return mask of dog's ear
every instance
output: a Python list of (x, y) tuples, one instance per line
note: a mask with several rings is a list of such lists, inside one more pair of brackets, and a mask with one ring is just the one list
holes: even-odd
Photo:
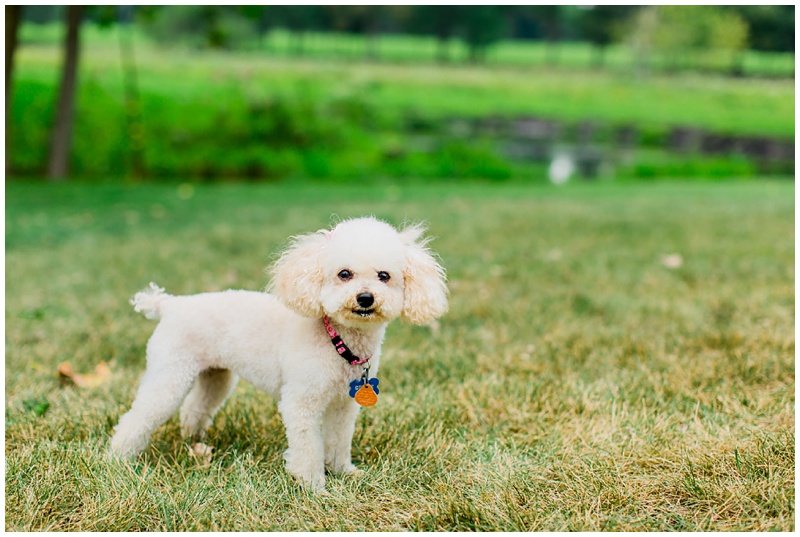
[(323, 247), (329, 234), (329, 230), (321, 230), (317, 232), (293, 237), (289, 245), (269, 270), (271, 281), (267, 290), (274, 293), (286, 306), (301, 315), (308, 317), (322, 317), (323, 311), (320, 299), (323, 283), (322, 259)]
[(428, 239), (423, 238), (424, 227), (418, 224), (407, 227), (399, 233), (406, 248), (406, 267), (404, 273), (404, 304), (402, 314), (405, 319), (414, 324), (425, 324), (441, 316), (447, 312), (448, 306), (445, 270), (437, 261), (427, 247)]

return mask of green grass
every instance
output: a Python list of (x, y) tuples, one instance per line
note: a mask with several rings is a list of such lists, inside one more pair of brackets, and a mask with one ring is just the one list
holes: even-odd
[[(242, 530), (461, 530), (691, 530), (794, 531), (794, 184), (765, 180), (747, 183), (547, 186), (460, 184), (155, 186), (6, 184), (6, 530)], [(394, 222), (426, 219), (450, 277), (451, 310), (435, 331), (393, 323), (385, 345), (381, 402), (359, 416), (354, 445), (354, 460), (367, 473), (362, 479), (330, 478), (330, 497), (316, 497), (295, 487), (282, 468), (283, 430), (273, 400), (242, 383), (217, 418), (207, 442), (216, 449), (211, 468), (198, 468), (189, 457), (174, 418), (155, 433), (152, 445), (135, 465), (112, 464), (105, 455), (112, 426), (131, 402), (153, 324), (133, 312), (126, 299), (152, 279), (177, 294), (233, 287), (263, 288), (265, 263), (290, 235), (327, 226), (333, 213), (343, 217), (373, 213)], [(82, 373), (105, 359), (113, 371), (109, 382), (93, 390), (59, 386), (55, 367), (67, 359)], [(661, 263), (663, 255), (680, 253), (683, 265), (672, 270)]]

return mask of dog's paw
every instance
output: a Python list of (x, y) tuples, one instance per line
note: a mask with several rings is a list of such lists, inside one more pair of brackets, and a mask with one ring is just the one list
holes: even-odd
[(290, 474), (300, 486), (317, 494), (327, 494), (325, 486), (325, 479), (324, 474), (320, 475), (314, 475), (306, 476), (290, 472)]
[(337, 464), (335, 463), (326, 463), (326, 470), (334, 475), (345, 475), (360, 476), (365, 472), (354, 465), (350, 462), (342, 463), (341, 462)]
[(144, 450), (145, 442), (135, 442), (125, 438), (121, 434), (117, 433), (112, 438), (108, 450), (108, 454), (111, 459), (125, 461), (134, 461), (140, 452)]
[(325, 484), (325, 480), (324, 476), (322, 477), (316, 477), (309, 479), (301, 479), (301, 485), (305, 488), (309, 490), (318, 495), (330, 495), (326, 489)]
[(365, 475), (365, 471), (359, 468), (352, 464), (349, 464), (340, 470), (339, 474), (344, 475), (356, 477), (361, 477)]

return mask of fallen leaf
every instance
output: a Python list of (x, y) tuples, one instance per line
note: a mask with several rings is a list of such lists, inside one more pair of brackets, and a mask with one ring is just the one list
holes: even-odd
[(563, 256), (563, 252), (559, 249), (553, 249), (548, 251), (545, 255), (545, 259), (548, 261), (553, 262), (561, 260)]
[(102, 360), (95, 368), (93, 373), (80, 374), (73, 371), (70, 362), (64, 362), (58, 365), (58, 370), (59, 378), (64, 382), (71, 382), (75, 385), (82, 388), (93, 388), (102, 384), (110, 378), (111, 371), (108, 365)]
[(203, 443), (194, 443), (189, 447), (190, 455), (196, 460), (199, 467), (204, 468), (209, 468), (211, 464), (213, 448)]
[(680, 268), (683, 264), (683, 257), (679, 254), (671, 254), (667, 255), (663, 255), (661, 261), (663, 266), (667, 268), (672, 269)]

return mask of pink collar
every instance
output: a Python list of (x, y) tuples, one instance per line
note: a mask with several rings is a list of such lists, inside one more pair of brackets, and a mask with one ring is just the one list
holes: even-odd
[(354, 354), (352, 352), (346, 345), (330, 323), (329, 318), (325, 315), (323, 319), (327, 333), (330, 337), (333, 344), (340, 356), (353, 365), (365, 364), (370, 360), (371, 356), (362, 359)]

